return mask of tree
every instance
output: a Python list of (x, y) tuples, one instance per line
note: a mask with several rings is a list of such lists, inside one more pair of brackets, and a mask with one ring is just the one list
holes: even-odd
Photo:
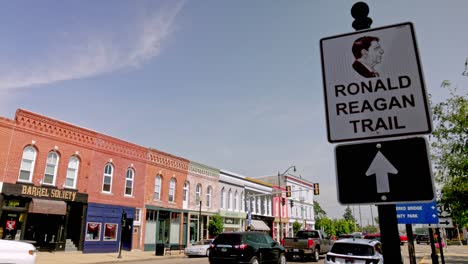
[(336, 230), (334, 224), (332, 220), (326, 217), (324, 217), (317, 220), (316, 221), (315, 225), (315, 229), (322, 230), (323, 230), (329, 235), (336, 235)]
[(208, 230), (210, 235), (214, 237), (223, 232), (224, 228), (223, 218), (218, 214), (214, 214), (210, 219), (208, 226)]
[(461, 226), (468, 226), (468, 94), (464, 95), (457, 94), (456, 88), (448, 81), (444, 81), (441, 86), (448, 89), (450, 93), (450, 97), (446, 100), (437, 104), (432, 107), (433, 113), (434, 129), (431, 139), (431, 147), (432, 157), (435, 167), (435, 174), (437, 182), (442, 186), (442, 194), (439, 203), (452, 209), (452, 218)]
[(363, 233), (364, 232), (369, 233), (378, 233), (378, 228), (376, 226), (372, 225), (368, 225), (362, 228)]
[(302, 224), (297, 221), (293, 222), (293, 233), (296, 234), (298, 230), (299, 232), (300, 228), (301, 230)]
[(354, 223), (355, 222), (344, 219), (336, 219), (335, 218), (334, 223), (336, 230), (336, 235), (338, 236), (342, 234), (347, 234), (352, 233), (352, 232), (354, 228)]
[(313, 202), (314, 208), (314, 216), (315, 220), (321, 219), (326, 217), (326, 212), (321, 208), (320, 204), (316, 201)]
[(346, 209), (345, 210), (345, 214), (344, 212), (343, 218), (348, 221), (352, 221), (354, 225), (354, 221), (355, 223), (356, 221), (352, 213), (352, 211), (348, 205)]

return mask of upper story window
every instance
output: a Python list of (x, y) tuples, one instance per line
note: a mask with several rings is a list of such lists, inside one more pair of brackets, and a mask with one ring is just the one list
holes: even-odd
[(68, 163), (67, 173), (65, 183), (65, 187), (74, 188), (76, 188), (77, 179), (78, 177), (79, 159), (75, 156), (71, 156)]
[(210, 185), (207, 189), (206, 198), (206, 207), (209, 208), (211, 207), (211, 202), (212, 192), (212, 188)]
[(183, 191), (183, 201), (186, 202), (188, 201), (189, 186), (189, 182), (186, 181), (184, 184)]
[(59, 159), (59, 155), (54, 151), (50, 151), (47, 157), (45, 171), (44, 175), (43, 184), (51, 185), (55, 185), (57, 170)]
[(126, 173), (125, 190), (125, 195), (128, 196), (132, 196), (133, 194), (134, 175), (134, 171), (132, 168), (128, 168)]
[(231, 190), (228, 191), (227, 204), (227, 209), (230, 210), (233, 208), (231, 206), (232, 202), (232, 194)]
[(31, 146), (27, 146), (23, 151), (22, 159), (20, 169), (18, 181), (28, 182), (32, 182), (32, 178), (36, 160), (37, 152), (35, 148)]
[(234, 209), (235, 211), (239, 208), (237, 208), (238, 202), (238, 192), (236, 191), (234, 195), (233, 207), (233, 211)]
[(175, 200), (175, 196), (176, 182), (175, 178), (173, 178), (170, 180), (169, 187), (169, 202), (174, 202)]
[(240, 206), (240, 211), (244, 211), (245, 205), (244, 193), (242, 191), (240, 195), (241, 199)]
[(196, 187), (196, 192), (195, 190), (196, 198), (196, 203), (198, 204), (200, 201), (202, 193), (202, 188), (201, 184), (197, 184)]
[(162, 179), (160, 175), (157, 175), (155, 178), (154, 190), (153, 199), (156, 200), (161, 200), (161, 185)]
[(104, 171), (103, 184), (102, 188), (102, 192), (110, 193), (112, 188), (113, 173), (114, 169), (112, 165), (112, 164), (109, 163), (105, 165)]
[(223, 187), (221, 191), (221, 208), (224, 209), (225, 209), (225, 188)]

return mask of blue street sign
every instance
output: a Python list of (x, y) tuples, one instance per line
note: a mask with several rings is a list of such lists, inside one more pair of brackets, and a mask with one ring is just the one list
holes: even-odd
[(439, 224), (437, 205), (435, 201), (433, 201), (429, 203), (421, 203), (401, 204), (397, 204), (396, 207), (397, 215), (397, 219), (399, 224)]

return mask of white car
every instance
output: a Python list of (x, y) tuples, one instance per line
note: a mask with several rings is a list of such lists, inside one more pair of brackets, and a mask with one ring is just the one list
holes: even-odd
[(196, 242), (194, 245), (193, 245), (186, 248), (184, 250), (185, 255), (189, 257), (198, 256), (209, 256), (209, 249), (210, 245), (213, 241), (213, 239), (207, 239)]
[(332, 247), (330, 252), (326, 255), (324, 264), (346, 264), (350, 263), (357, 264), (383, 264), (383, 256), (381, 253), (381, 242), (375, 240), (351, 238), (346, 238), (335, 241)]
[(37, 255), (36, 253), (36, 249), (33, 245), (29, 243), (11, 240), (6, 240), (0, 239), (0, 263), (24, 264), (35, 264)]

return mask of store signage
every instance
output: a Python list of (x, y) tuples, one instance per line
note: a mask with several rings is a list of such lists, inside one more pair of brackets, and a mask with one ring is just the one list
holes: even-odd
[(75, 201), (76, 196), (77, 192), (75, 191), (52, 189), (41, 187), (23, 185), (22, 187), (21, 194), (23, 195), (27, 195), (35, 197), (48, 198), (54, 198), (66, 200)]

